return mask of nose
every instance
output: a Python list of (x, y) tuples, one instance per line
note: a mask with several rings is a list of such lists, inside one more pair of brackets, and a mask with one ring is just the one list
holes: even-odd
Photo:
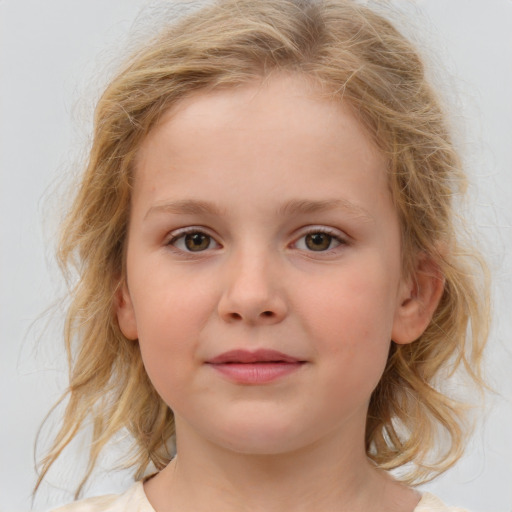
[(231, 323), (243, 323), (251, 325), (269, 325), (279, 323), (286, 317), (288, 309), (282, 280), (278, 276), (277, 263), (272, 263), (271, 258), (260, 255), (251, 254), (246, 256), (240, 255), (231, 259), (226, 265), (227, 266), (223, 291), (218, 306), (219, 316), (225, 321)]

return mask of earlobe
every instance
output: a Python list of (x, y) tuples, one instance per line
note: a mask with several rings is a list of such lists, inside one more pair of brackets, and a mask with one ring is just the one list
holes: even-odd
[(132, 340), (136, 340), (138, 336), (135, 314), (128, 287), (125, 280), (123, 280), (116, 291), (115, 298), (115, 310), (119, 326), (121, 331), (126, 338)]
[(444, 291), (444, 279), (437, 264), (432, 259), (425, 255), (420, 255), (415, 270), (409, 278), (404, 280), (395, 313), (392, 334), (392, 340), (398, 344), (405, 344), (413, 342), (421, 336), (430, 323)]

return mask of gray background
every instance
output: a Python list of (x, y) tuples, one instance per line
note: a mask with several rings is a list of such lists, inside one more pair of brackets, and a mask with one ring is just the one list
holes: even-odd
[[(61, 183), (80, 156), (90, 131), (90, 107), (124, 43), (140, 8), (149, 2), (142, 0), (0, 0), (0, 433), (0, 512), (31, 509), (30, 491), (34, 482), (33, 447), (38, 425), (66, 385), (66, 371), (60, 338), (61, 305), (50, 314), (41, 315), (62, 294), (63, 286), (53, 258)], [(412, 23), (404, 28), (433, 51), (433, 78), (445, 84), (444, 90), (451, 103), (454, 122), (472, 182), (471, 192), (474, 205), (470, 217), (479, 234), (480, 246), (490, 260), (494, 275), (495, 319), (487, 361), (490, 381), (499, 394), (490, 395), (476, 434), (459, 464), (444, 476), (425, 487), (452, 504), (462, 505), (476, 512), (512, 512), (512, 313), (512, 2), (508, 0), (395, 0), (392, 4), (408, 12)], [(87, 440), (79, 440), (53, 471), (34, 504), (38, 511), (71, 500), (70, 492), (81, 467), (78, 455)], [(129, 473), (103, 472), (114, 455), (127, 449), (121, 439), (103, 459), (95, 482), (87, 488), (87, 495), (121, 490), (129, 484)]]

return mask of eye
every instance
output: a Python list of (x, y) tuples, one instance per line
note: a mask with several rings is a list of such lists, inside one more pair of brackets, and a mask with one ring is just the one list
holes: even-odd
[(296, 248), (307, 251), (324, 252), (335, 248), (347, 242), (337, 234), (330, 231), (317, 229), (301, 236), (295, 244)]
[(167, 245), (171, 245), (180, 250), (186, 252), (201, 252), (208, 249), (220, 247), (219, 245), (210, 235), (198, 230), (182, 231), (175, 234), (169, 241)]

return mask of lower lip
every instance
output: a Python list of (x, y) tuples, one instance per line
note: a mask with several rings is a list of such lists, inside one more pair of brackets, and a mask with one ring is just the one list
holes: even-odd
[(276, 362), (270, 362), (268, 363), (231, 363), (211, 364), (212, 368), (224, 375), (232, 381), (242, 384), (263, 384), (271, 382), (291, 374), (300, 369), (303, 363), (299, 362), (294, 363)]

